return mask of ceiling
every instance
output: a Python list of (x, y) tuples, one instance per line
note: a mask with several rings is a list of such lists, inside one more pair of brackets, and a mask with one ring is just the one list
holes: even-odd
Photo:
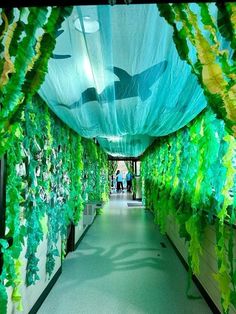
[(96, 138), (102, 148), (110, 155), (116, 157), (137, 157), (141, 155), (156, 137), (168, 135), (184, 126), (203, 110), (206, 105), (206, 100), (200, 87), (188, 64), (180, 59), (176, 50), (172, 37), (172, 30), (164, 18), (160, 17), (156, 4), (133, 4), (115, 6), (105, 5), (75, 6), (71, 15), (64, 21), (61, 28), (57, 33), (57, 41), (53, 56), (49, 61), (48, 73), (39, 93), (53, 111), (67, 124), (82, 136), (88, 138)]

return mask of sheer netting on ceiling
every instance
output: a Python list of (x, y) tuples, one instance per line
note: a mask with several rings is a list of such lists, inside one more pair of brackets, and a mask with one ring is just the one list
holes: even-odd
[(61, 119), (82, 136), (88, 138), (96, 138), (105, 151), (114, 156), (131, 156), (136, 157), (142, 154), (155, 138), (169, 134), (184, 126), (203, 110), (206, 105), (206, 101), (202, 90), (195, 77), (191, 72), (190, 66), (179, 58), (172, 36), (172, 29), (160, 15), (155, 4), (121, 5), (80, 6), (74, 7), (72, 14), (62, 25), (61, 29), (57, 33), (57, 43), (52, 57), (49, 62), (48, 73), (39, 93), (49, 106)]

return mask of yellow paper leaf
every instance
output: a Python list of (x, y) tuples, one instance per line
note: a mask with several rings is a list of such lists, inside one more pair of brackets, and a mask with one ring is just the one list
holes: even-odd
[(210, 92), (214, 94), (215, 93), (221, 94), (226, 85), (226, 81), (224, 80), (222, 71), (221, 67), (217, 64), (216, 63), (214, 64), (203, 65), (202, 72), (203, 83), (204, 83)]
[(31, 71), (34, 65), (34, 64), (40, 56), (41, 54), (40, 48), (41, 44), (42, 37), (41, 35), (38, 39), (35, 49), (36, 54), (35, 54), (27, 68), (27, 71)]
[(230, 4), (232, 12), (231, 19), (231, 21), (234, 26), (236, 25), (236, 8), (235, 4)]
[(211, 64), (215, 62), (215, 56), (213, 52), (212, 53), (212, 48), (209, 43), (201, 34), (197, 34), (195, 38), (196, 50), (197, 48), (198, 55), (200, 62), (204, 65)]
[[(3, 67), (3, 71), (1, 75), (0, 84), (0, 86), (2, 86), (6, 85), (9, 79), (8, 75), (15, 72), (15, 70), (13, 62), (11, 60), (9, 52), (9, 48), (16, 26), (17, 28), (17, 24), (16, 22), (14, 23), (8, 27), (8, 31), (6, 37), (5, 45), (4, 50), (4, 54), (5, 62)], [(7, 19), (6, 15), (4, 19)]]
[(233, 136), (236, 137), (236, 126), (233, 126), (232, 128), (233, 132)]
[(226, 111), (227, 113), (227, 118), (232, 121), (235, 121), (236, 123), (236, 84), (230, 88), (229, 91), (226, 92), (223, 97), (224, 102)]

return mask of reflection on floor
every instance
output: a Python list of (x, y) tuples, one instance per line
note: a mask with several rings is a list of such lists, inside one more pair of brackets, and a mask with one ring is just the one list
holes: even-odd
[[(59, 314), (127, 314), (145, 313), (152, 314), (156, 313), (165, 314), (203, 314), (212, 313), (203, 299), (188, 299), (186, 295), (187, 273), (165, 236), (160, 235), (158, 228), (154, 225), (152, 215), (142, 207), (128, 207), (127, 202), (132, 203), (131, 194), (111, 194), (111, 201), (104, 209), (104, 213), (98, 216), (75, 252), (69, 254), (63, 264), (63, 270), (62, 274), (38, 312), (40, 314), (52, 313)], [(201, 295), (193, 283), (191, 292), (195, 295)]]

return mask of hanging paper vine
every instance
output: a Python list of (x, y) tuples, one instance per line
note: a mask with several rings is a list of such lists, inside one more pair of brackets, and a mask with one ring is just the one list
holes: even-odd
[[(0, 99), (2, 106), (0, 116), (0, 156), (10, 147), (14, 136), (18, 126), (17, 114), (20, 108), (25, 102), (24, 101), (26, 94), (28, 98), (33, 96), (37, 91), (44, 79), (47, 69), (47, 64), (50, 57), (55, 46), (55, 35), (56, 31), (60, 26), (65, 16), (71, 13), (73, 7), (45, 7), (35, 8), (27, 8), (17, 9), (18, 12), (12, 10), (2, 10), (1, 15), (3, 21), (2, 26), (2, 34), (0, 38), (4, 59), (1, 60), (0, 69), (2, 69), (0, 83)], [(36, 31), (43, 29), (43, 35), (39, 36)]]
[[(213, 4), (200, 3), (198, 4), (157, 4), (160, 13), (173, 28), (173, 38), (180, 58), (188, 62), (192, 69), (192, 72), (197, 76), (207, 98), (209, 104), (212, 108), (219, 118), (223, 119), (230, 134), (236, 135), (236, 78), (235, 71), (236, 67), (235, 60), (235, 35), (236, 31), (235, 14), (235, 3), (218, 4), (218, 13), (216, 22), (210, 14)], [(228, 43), (232, 50), (223, 49), (222, 40)], [(223, 37), (220, 37), (220, 32)]]
[(104, 202), (108, 200), (109, 192), (108, 167), (108, 158), (106, 153), (96, 144), (90, 140), (83, 138), (82, 140), (82, 144), (84, 148), (83, 161), (84, 165), (83, 176), (82, 174), (83, 180), (83, 197), (86, 202), (93, 201), (97, 202), (100, 201), (104, 201)]
[[(18, 304), (18, 310), (22, 310), (22, 305), (19, 287), (24, 283), (21, 272), (22, 266), (25, 266), (24, 258), (22, 254), (23, 244), (26, 245), (26, 285), (36, 284), (39, 279), (39, 259), (37, 255), (38, 248), (43, 240), (47, 240), (46, 265), (46, 272), (50, 278), (54, 270), (56, 258), (64, 256), (67, 237), (67, 227), (70, 223), (77, 224), (81, 216), (83, 208), (82, 187), (82, 173), (93, 173), (92, 180), (96, 177), (92, 200), (107, 200), (109, 192), (107, 155), (91, 140), (84, 139), (82, 141), (80, 136), (70, 129), (53, 114), (49, 110), (47, 106), (38, 96), (33, 96), (32, 103), (28, 101), (20, 116), (21, 118), (13, 144), (8, 150), (8, 162), (6, 224), (7, 228), (6, 239), (0, 239), (0, 245), (4, 258), (3, 270), (0, 279), (0, 313), (6, 313), (7, 297), (5, 285), (13, 287), (12, 300)], [(63, 246), (60, 253), (59, 239), (61, 239)], [(7, 239), (13, 239), (10, 247)], [(87, 157), (84, 165), (83, 156)]]
[(216, 229), (216, 251), (218, 263), (218, 271), (215, 278), (218, 282), (221, 294), (223, 311), (227, 313), (230, 303), (235, 304), (235, 273), (235, 256), (233, 256), (233, 237), (231, 228), (225, 225), (225, 221), (229, 224), (235, 224), (235, 195), (236, 169), (235, 160), (236, 156), (235, 147), (235, 139), (226, 132), (224, 122), (218, 119), (210, 109), (206, 109), (193, 121), (189, 125), (172, 135), (158, 139), (143, 155), (141, 172), (145, 187), (145, 196), (146, 206), (154, 212), (156, 221), (160, 226), (161, 232), (165, 232), (168, 215), (174, 216), (179, 226), (179, 233), (188, 243), (189, 265), (194, 274), (201, 273), (199, 257), (202, 253), (202, 242), (206, 226), (213, 223), (217, 218)]

